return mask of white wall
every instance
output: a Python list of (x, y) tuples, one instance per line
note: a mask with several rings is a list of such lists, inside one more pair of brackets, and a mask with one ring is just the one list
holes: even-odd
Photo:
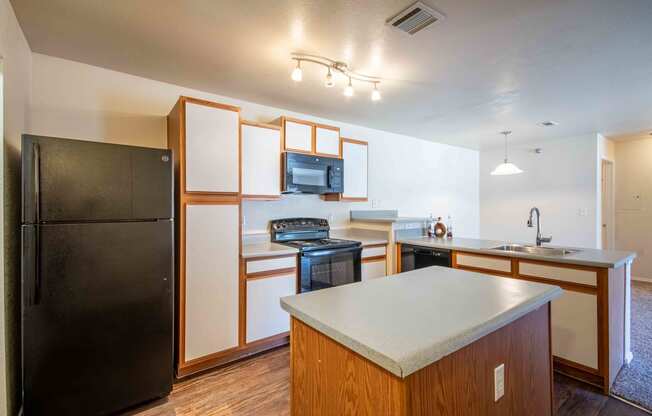
[[(258, 121), (270, 121), (284, 114), (339, 126), (343, 136), (369, 141), (369, 197), (377, 201), (377, 208), (397, 208), (402, 215), (417, 216), (452, 214), (457, 235), (477, 236), (479, 228), (478, 152), (310, 116), (198, 91), (40, 54), (33, 54), (33, 100), (31, 110), (31, 131), (36, 134), (97, 140), (156, 147), (166, 147), (166, 126), (165, 117), (181, 94), (241, 106), (243, 118)], [(315, 196), (285, 196), (278, 202), (244, 202), (245, 228), (247, 232), (265, 231), (271, 218), (309, 215), (332, 218), (334, 227), (345, 226), (348, 222), (349, 210), (353, 207), (370, 207), (371, 203), (324, 202)]]
[(0, 415), (8, 414), (13, 415), (17, 414), (20, 403), (20, 307), (19, 247), (20, 173), (20, 135), (27, 129), (29, 122), (28, 114), (30, 93), (31, 63), (31, 52), (16, 19), (12, 8), (8, 0), (0, 0), (0, 57), (2, 61), (3, 95), (2, 109), (3, 113), (3, 156), (0, 161), (3, 165), (2, 183), (3, 187), (1, 210), (3, 218), (3, 238), (0, 250), (2, 273), (3, 277), (0, 281)]
[(627, 250), (636, 251), (638, 255), (632, 266), (632, 276), (652, 279), (652, 137), (639, 140), (616, 142), (615, 151), (615, 159), (617, 168), (615, 192), (616, 218), (616, 248), (620, 250)]
[[(526, 223), (530, 208), (536, 206), (541, 210), (542, 235), (554, 237), (551, 244), (595, 248), (599, 244), (598, 219), (598, 173), (597, 168), (598, 142), (596, 134), (510, 147), (509, 156), (511, 161), (524, 170), (524, 174), (509, 176), (490, 176), (491, 172), (497, 164), (502, 162), (504, 149), (500, 148), (480, 152), (480, 207), (481, 238), (485, 238), (530, 243), (535, 243), (536, 228), (527, 228)], [(533, 153), (534, 148), (542, 148), (542, 154)]]

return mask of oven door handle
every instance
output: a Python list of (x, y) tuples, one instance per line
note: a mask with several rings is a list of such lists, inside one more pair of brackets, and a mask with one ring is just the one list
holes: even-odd
[(304, 252), (302, 252), (302, 256), (307, 257), (320, 257), (333, 255), (338, 254), (347, 253), (351, 253), (355, 254), (356, 252), (361, 253), (362, 249), (361, 247), (349, 247), (345, 248), (333, 249), (323, 250), (319, 250)]

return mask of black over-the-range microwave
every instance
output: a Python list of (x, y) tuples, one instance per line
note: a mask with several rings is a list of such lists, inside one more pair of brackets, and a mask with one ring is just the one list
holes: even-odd
[(287, 152), (283, 155), (284, 163), (284, 182), (283, 193), (305, 193), (314, 194), (343, 193), (344, 172), (342, 159), (304, 154)]

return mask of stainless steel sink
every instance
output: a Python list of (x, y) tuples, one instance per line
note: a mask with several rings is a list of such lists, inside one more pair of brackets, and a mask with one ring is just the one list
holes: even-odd
[(525, 245), (513, 244), (509, 244), (491, 248), (493, 250), (508, 252), (514, 252), (532, 254), (538, 255), (557, 256), (563, 256), (580, 252), (580, 250), (560, 248), (546, 247)]

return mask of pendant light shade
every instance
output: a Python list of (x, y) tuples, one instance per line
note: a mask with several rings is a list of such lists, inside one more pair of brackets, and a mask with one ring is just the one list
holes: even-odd
[(506, 161), (506, 162), (499, 165), (491, 172), (491, 175), (511, 175), (523, 173), (523, 171), (514, 164)]
[(508, 161), (507, 152), (507, 137), (512, 131), (504, 131), (499, 134), (503, 134), (505, 138), (505, 153), (504, 162), (496, 167), (491, 173), (491, 175), (499, 176), (502, 175), (511, 175), (523, 173), (523, 171), (514, 164)]

